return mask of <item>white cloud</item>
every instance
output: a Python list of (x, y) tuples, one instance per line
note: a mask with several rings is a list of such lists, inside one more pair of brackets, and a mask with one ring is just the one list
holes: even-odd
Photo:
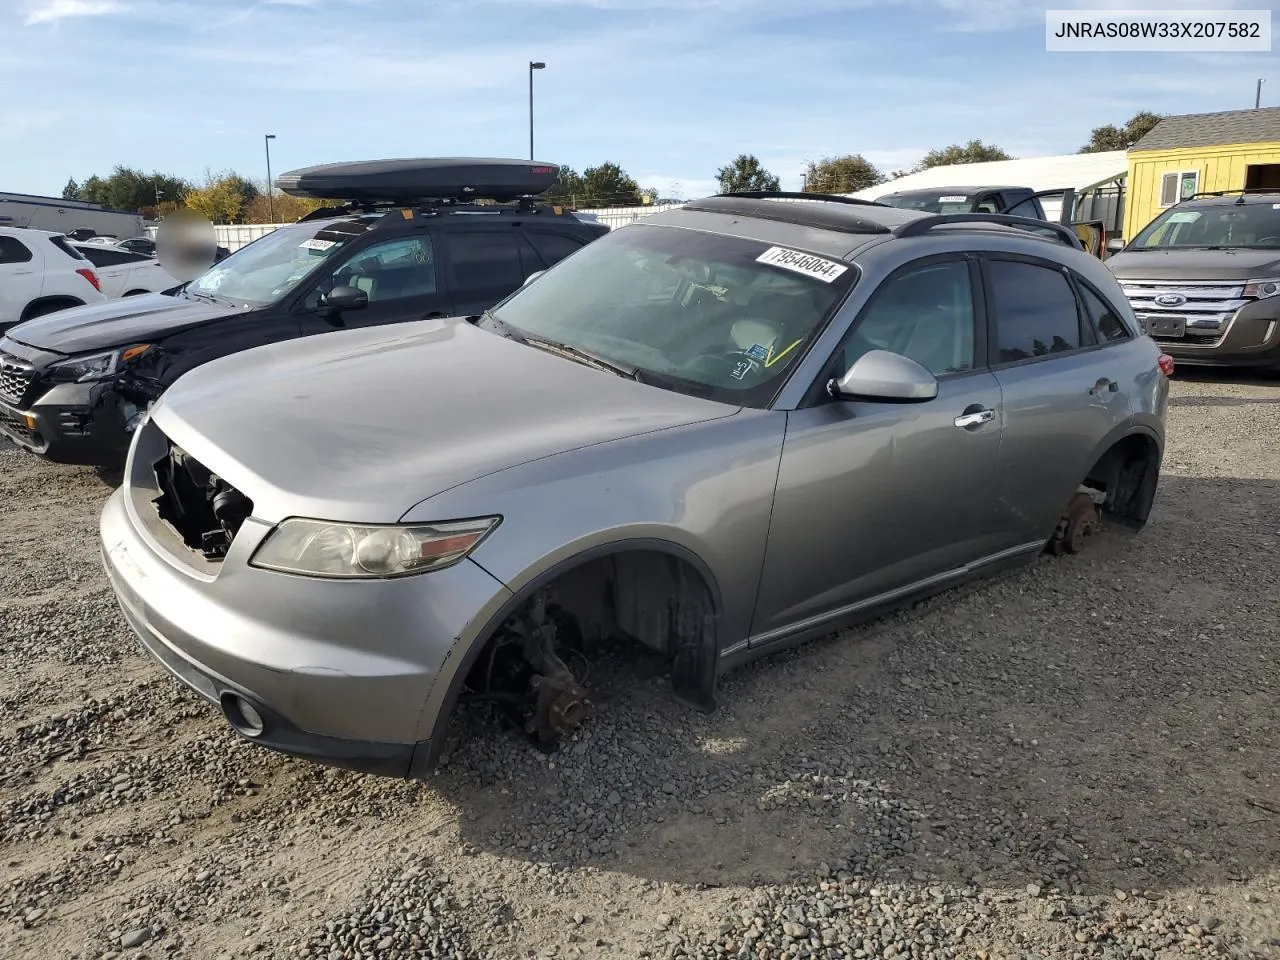
[(118, 0), (49, 0), (49, 2), (31, 9), (23, 22), (28, 26), (44, 23), (54, 23), (66, 19), (107, 15), (122, 12), (126, 7)]

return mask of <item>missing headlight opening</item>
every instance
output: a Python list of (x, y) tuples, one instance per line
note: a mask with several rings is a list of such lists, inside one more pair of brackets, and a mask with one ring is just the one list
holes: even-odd
[(253, 506), (249, 498), (210, 471), (175, 445), (170, 444), (168, 455), (154, 463), (154, 472), (161, 494), (155, 502), (160, 517), (178, 533), (186, 545), (211, 560), (222, 560), (245, 519), (251, 515)]

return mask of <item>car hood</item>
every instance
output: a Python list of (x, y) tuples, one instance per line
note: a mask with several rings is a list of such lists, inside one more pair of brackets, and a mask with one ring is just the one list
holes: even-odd
[(587, 367), (451, 318), (328, 334), (262, 347), (206, 364), (179, 378), (152, 410), (152, 420), (174, 443), (254, 500), (254, 516), (272, 523), (291, 515), (358, 522), (394, 522), (418, 502), (471, 480), (534, 460), (590, 445), (731, 415), (741, 408), (660, 389)]
[(79, 354), (157, 339), (189, 327), (242, 312), (245, 308), (228, 306), (153, 293), (70, 308), (21, 323), (7, 331), (8, 338), (28, 346), (63, 355)]
[(1227, 281), (1272, 278), (1280, 276), (1280, 252), (1275, 249), (1239, 249), (1207, 249), (1157, 250), (1118, 253), (1105, 260), (1106, 264), (1118, 279), (1193, 280), (1220, 280)]

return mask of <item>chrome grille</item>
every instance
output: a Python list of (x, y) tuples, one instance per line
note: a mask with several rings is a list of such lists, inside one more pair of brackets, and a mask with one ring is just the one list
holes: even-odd
[(0, 353), (0, 399), (13, 404), (20, 404), (34, 378), (34, 369), (32, 365), (9, 354)]
[(1133, 310), (1145, 328), (1162, 320), (1185, 321), (1185, 337), (1169, 337), (1153, 331), (1154, 339), (1168, 339), (1207, 344), (1221, 340), (1236, 312), (1254, 298), (1244, 296), (1245, 281), (1163, 281), (1143, 279), (1118, 279)]

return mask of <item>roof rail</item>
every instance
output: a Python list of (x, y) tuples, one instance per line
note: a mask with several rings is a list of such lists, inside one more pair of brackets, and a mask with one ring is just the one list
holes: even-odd
[(1262, 187), (1260, 188), (1251, 188), (1233, 189), (1217, 191), (1206, 191), (1198, 192), (1188, 199), (1194, 199), (1202, 197), (1215, 197), (1235, 195), (1260, 194), (1267, 194), (1280, 193), (1280, 187)]
[(722, 194), (687, 202), (670, 215), (692, 212), (703, 212), (741, 215), (766, 220), (789, 223), (852, 234), (889, 234), (890, 228), (880, 223), (858, 217), (844, 210), (834, 210), (831, 206), (820, 204), (782, 204), (771, 202), (772, 198), (730, 194)]
[(1004, 214), (974, 213), (936, 215), (914, 219), (898, 226), (892, 232), (898, 238), (917, 236), (925, 234), (937, 226), (968, 223), (984, 223), (1016, 227), (1033, 230), (1047, 230), (1053, 232), (1059, 241), (1076, 249), (1083, 249), (1081, 242), (1074, 232), (1062, 225), (1038, 219)]
[(1188, 199), (1196, 199), (1204, 197), (1220, 197), (1237, 195), (1236, 204), (1243, 204), (1247, 195), (1272, 194), (1280, 194), (1280, 187), (1263, 187), (1261, 188), (1247, 188), (1216, 191), (1198, 192)]
[(760, 191), (738, 191), (713, 195), (717, 197), (739, 197), (759, 199), (785, 199), (808, 200), (841, 203), (853, 205), (868, 205), (882, 207), (889, 206), (878, 202), (840, 195), (806, 192), (758, 190)]

